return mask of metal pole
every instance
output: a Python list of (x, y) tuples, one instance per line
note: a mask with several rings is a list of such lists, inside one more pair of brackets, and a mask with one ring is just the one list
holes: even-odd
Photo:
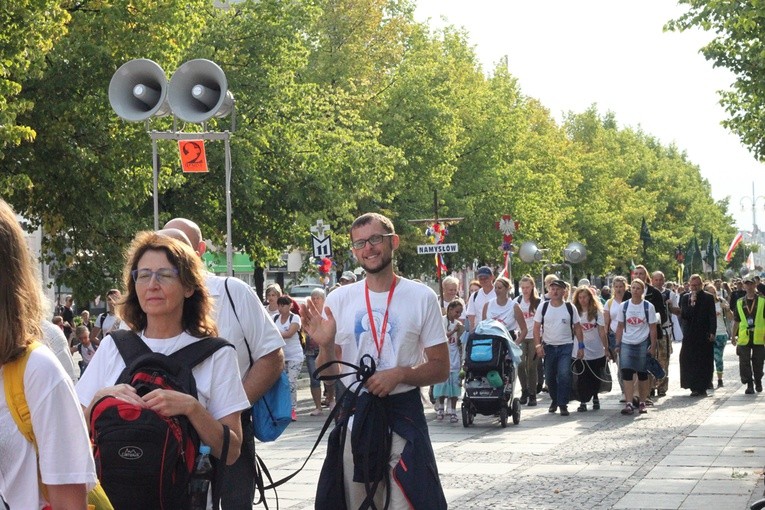
[(159, 230), (159, 216), (158, 193), (158, 174), (159, 170), (158, 151), (156, 139), (152, 137), (153, 176), (153, 196), (154, 218), (154, 229), (155, 231)]
[(225, 136), (225, 181), (226, 209), (227, 236), (226, 245), (227, 271), (227, 276), (233, 276), (233, 263), (232, 240), (232, 232), (231, 219), (232, 215), (231, 192), (231, 157), (229, 137)]

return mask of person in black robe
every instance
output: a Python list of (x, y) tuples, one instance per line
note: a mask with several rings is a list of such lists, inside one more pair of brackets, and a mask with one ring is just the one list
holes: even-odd
[(680, 387), (691, 390), (691, 396), (706, 396), (706, 391), (710, 384), (713, 371), (713, 349), (716, 327), (716, 316), (714, 302), (714, 297), (702, 290), (702, 281), (699, 275), (694, 274), (689, 278), (690, 292), (681, 296), (680, 303), (681, 314), (680, 315), (683, 334), (682, 348), (680, 354)]

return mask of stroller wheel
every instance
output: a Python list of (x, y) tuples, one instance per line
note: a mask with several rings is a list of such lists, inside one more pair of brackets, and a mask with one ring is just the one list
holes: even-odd
[(512, 402), (512, 420), (514, 425), (518, 425), (520, 421), (521, 413), (521, 408), (519, 399), (515, 398)]
[(468, 407), (464, 402), (461, 406), (462, 421), (463, 427), (467, 428), (470, 424), (471, 423), (469, 409), (468, 411)]
[(506, 428), (507, 424), (508, 416), (508, 408), (506, 405), (502, 405), (499, 410), (500, 424), (502, 428)]

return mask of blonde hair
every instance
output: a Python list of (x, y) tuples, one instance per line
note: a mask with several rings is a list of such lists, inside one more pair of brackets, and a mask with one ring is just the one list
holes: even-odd
[(42, 291), (39, 276), (23, 232), (12, 209), (4, 200), (0, 199), (0, 366), (19, 357), (30, 343), (42, 338), (41, 322), (43, 318), (41, 295)]

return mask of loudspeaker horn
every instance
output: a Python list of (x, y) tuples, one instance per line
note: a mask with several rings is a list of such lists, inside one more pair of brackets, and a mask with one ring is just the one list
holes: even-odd
[(537, 262), (541, 260), (543, 255), (541, 251), (533, 241), (526, 241), (520, 246), (518, 254), (521, 260), (526, 263), (530, 263)]
[(135, 122), (143, 121), (155, 116), (163, 116), (170, 113), (170, 108), (167, 101), (168, 87), (165, 72), (157, 63), (147, 59), (134, 59), (122, 65), (115, 73), (110, 82), (108, 93), (110, 104), (117, 115), (126, 121)]
[(170, 80), (168, 99), (174, 115), (187, 122), (202, 123), (213, 117), (225, 117), (232, 111), (234, 103), (233, 95), (228, 91), (227, 79), (224, 72), (218, 65), (211, 61), (204, 59), (195, 59), (185, 63), (178, 68)]
[(567, 262), (574, 264), (584, 261), (586, 259), (587, 253), (586, 247), (582, 244), (578, 242), (573, 242), (565, 247), (563, 252), (564, 258)]

